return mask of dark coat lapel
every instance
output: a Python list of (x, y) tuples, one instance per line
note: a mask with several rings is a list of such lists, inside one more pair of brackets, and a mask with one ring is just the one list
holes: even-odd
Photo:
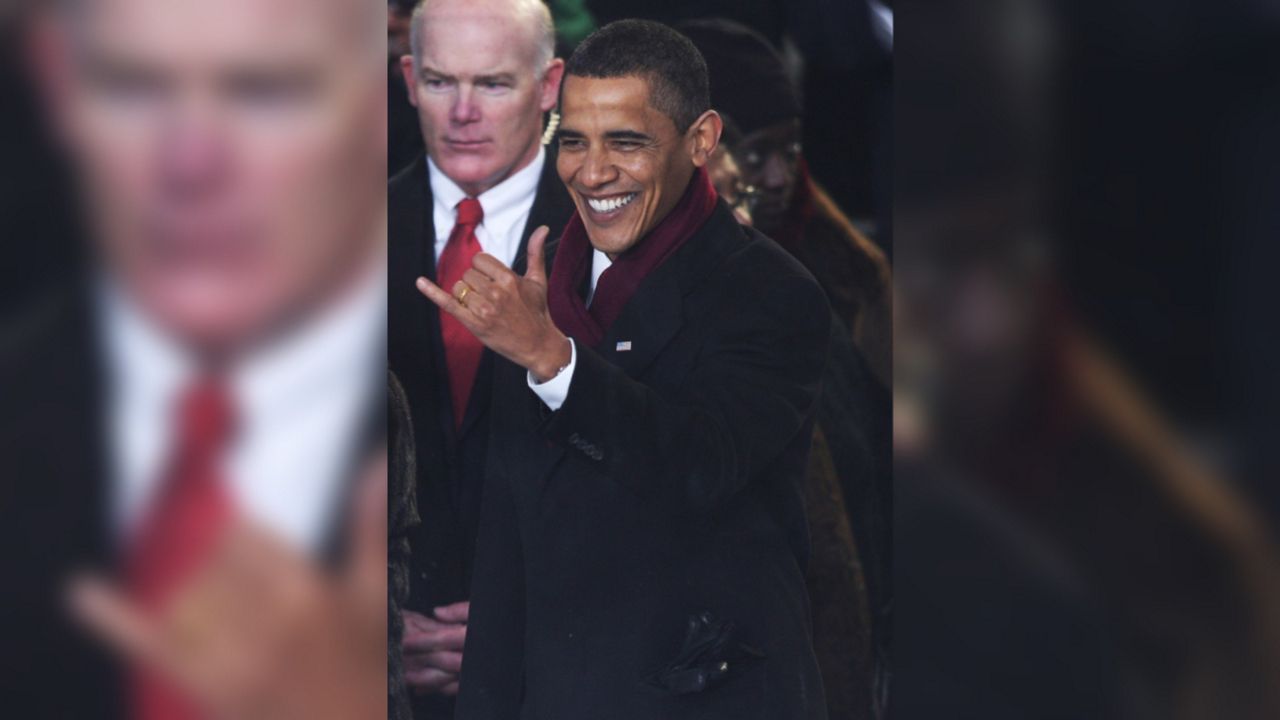
[[(403, 244), (409, 265), (413, 268), (412, 277), (405, 275), (399, 282), (417, 296), (410, 304), (417, 309), (415, 322), (426, 328), (426, 337), (430, 338), (426, 351), (430, 352), (432, 365), (443, 374), (446, 367), (444, 357), (444, 341), (440, 333), (440, 315), (433, 305), (412, 287), (413, 279), (420, 275), (435, 283), (435, 239), (434, 200), (424, 154), (407, 169), (410, 191), (421, 200), (413, 206), (413, 218), (396, 218), (396, 223), (407, 228), (416, 228), (412, 238)], [(440, 410), (433, 420), (414, 420), (419, 421), (434, 421), (450, 447), (458, 441), (453, 426), (453, 411), (446, 392), (441, 392), (439, 405)], [(487, 358), (481, 359), (481, 371)]]
[(109, 660), (105, 648), (72, 622), (65, 606), (66, 581), (72, 572), (91, 568), (108, 573), (118, 565), (120, 547), (110, 522), (110, 465), (107, 444), (104, 370), (90, 284), (73, 281), (74, 287), (63, 290), (16, 324), (13, 341), (0, 352), (0, 450), (10, 482), (0, 491), (4, 526), (12, 537), (0, 553), (10, 585), (0, 606), (0, 634), (5, 636), (0, 661), (7, 669), (6, 715), (14, 717), (120, 717), (123, 704), (118, 664)]
[[(405, 222), (413, 236), (412, 267), (416, 268), (416, 275), (425, 276), (434, 282), (438, 281), (434, 248), (437, 240), (434, 224), (434, 199), (430, 184), (426, 159), (424, 155), (408, 169), (412, 186), (421, 198), (421, 206), (412, 218), (398, 218), (397, 222)], [(440, 402), (441, 411), (436, 419), (440, 429), (450, 446), (454, 445), (472, 428), (488, 402), (488, 388), (486, 383), (477, 383), (461, 426), (455, 429), (452, 406), (447, 402)], [(423, 315), (420, 319), (426, 326), (434, 364), (444, 375), (446, 363), (439, 313), (424, 296), (421, 300)], [(477, 377), (483, 377), (492, 371), (492, 353), (486, 350), (482, 356)]]
[(725, 239), (741, 232), (740, 227), (721, 203), (709, 218), (679, 250), (645, 279), (595, 349), (603, 357), (622, 369), (633, 379), (638, 379), (653, 363), (684, 324), (684, 306), (687, 296), (699, 287), (699, 279), (714, 271), (717, 260), (723, 253)]
[(654, 271), (644, 282), (627, 304), (594, 350), (610, 362), (624, 370), (632, 379), (637, 379), (657, 358), (683, 324), (683, 295), (679, 280), (679, 268), (675, 266), (685, 253), (679, 252)]

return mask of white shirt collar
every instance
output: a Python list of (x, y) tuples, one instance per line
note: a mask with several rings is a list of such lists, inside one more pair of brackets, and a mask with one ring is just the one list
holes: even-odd
[[(241, 509), (299, 547), (318, 548), (325, 536), (335, 506), (355, 464), (358, 447), (374, 394), (380, 391), (385, 360), (386, 296), (385, 253), (379, 253), (368, 274), (344, 297), (289, 334), (247, 356), (232, 369), (229, 379), (239, 421), (237, 439), (224, 458), (226, 478)], [(172, 442), (172, 412), (174, 401), (199, 370), (196, 358), (151, 322), (113, 279), (102, 283), (102, 313), (109, 385), (113, 517), (117, 529), (125, 535), (139, 518), (159, 484)]]
[(601, 276), (612, 264), (607, 254), (597, 249), (593, 249), (592, 261), (591, 278), (586, 303), (589, 306), (594, 297), (595, 291)]
[[(482, 249), (510, 266), (514, 261), (524, 227), (531, 209), (546, 160), (545, 148), (540, 146), (532, 162), (477, 197), (483, 210), (483, 220), (476, 233)], [(443, 250), (456, 219), (455, 208), (468, 195), (428, 157), (428, 177), (433, 197), (433, 219), (435, 223), (437, 259)]]

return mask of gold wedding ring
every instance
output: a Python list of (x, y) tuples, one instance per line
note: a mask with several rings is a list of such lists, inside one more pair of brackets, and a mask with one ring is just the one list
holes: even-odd
[(468, 286), (464, 286), (456, 298), (459, 304), (465, 308), (466, 306), (465, 297), (471, 292), (471, 288)]

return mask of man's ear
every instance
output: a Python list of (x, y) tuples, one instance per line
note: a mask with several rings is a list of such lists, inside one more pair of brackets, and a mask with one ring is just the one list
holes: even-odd
[(414, 59), (413, 55), (405, 55), (400, 58), (400, 66), (402, 73), (403, 79), (407, 89), (409, 102), (415, 107), (418, 107), (417, 92), (417, 76)]
[(554, 58), (548, 63), (541, 83), (540, 92), (541, 92), (539, 106), (541, 111), (545, 113), (555, 108), (558, 102), (561, 83), (563, 79), (565, 64), (562, 58)]
[(707, 110), (690, 127), (687, 136), (689, 138), (692, 160), (695, 167), (703, 167), (708, 163), (718, 144), (723, 128), (723, 121), (717, 112), (713, 110)]

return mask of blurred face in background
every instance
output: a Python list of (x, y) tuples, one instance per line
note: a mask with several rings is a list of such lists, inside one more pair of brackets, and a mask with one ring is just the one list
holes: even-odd
[(801, 149), (801, 129), (798, 120), (773, 125), (748, 134), (732, 149), (741, 171), (744, 184), (755, 187), (758, 194), (752, 213), (756, 225), (767, 234), (777, 229), (784, 218), (797, 182)]
[(537, 17), (524, 2), (463, 3), (452, 0), (431, 3), (422, 16), (420, 58), (404, 57), (402, 65), (411, 101), (417, 108), (428, 154), (443, 172), (469, 195), (477, 196), (531, 163), (540, 147), (543, 114), (555, 106), (564, 65), (560, 59), (544, 61), (538, 45), (539, 33)]
[(202, 351), (229, 353), (306, 316), (339, 292), (374, 260), (385, 216), (385, 80), (379, 9), (359, 0), (85, 0), (68, 11), (52, 37), (67, 41), (45, 57), (54, 106), (80, 171), (93, 233), (101, 255), (133, 301), (166, 330)]
[(735, 218), (742, 225), (752, 226), (751, 205), (754, 200), (753, 190), (743, 183), (739, 166), (731, 152), (722, 142), (710, 157), (708, 164), (708, 173), (717, 193), (733, 210)]
[(977, 437), (1005, 437), (1012, 427), (1023, 422), (1028, 403), (1043, 400), (1047, 370), (1053, 369), (1060, 346), (1048, 341), (1065, 317), (1056, 310), (1049, 255), (1028, 207), (1023, 188), (996, 189), (984, 185), (980, 192), (959, 194), (930, 203), (911, 205), (900, 227), (915, 240), (895, 270), (895, 392), (913, 393), (928, 401), (921, 404), (934, 433), (956, 442), (957, 447), (978, 447)]

